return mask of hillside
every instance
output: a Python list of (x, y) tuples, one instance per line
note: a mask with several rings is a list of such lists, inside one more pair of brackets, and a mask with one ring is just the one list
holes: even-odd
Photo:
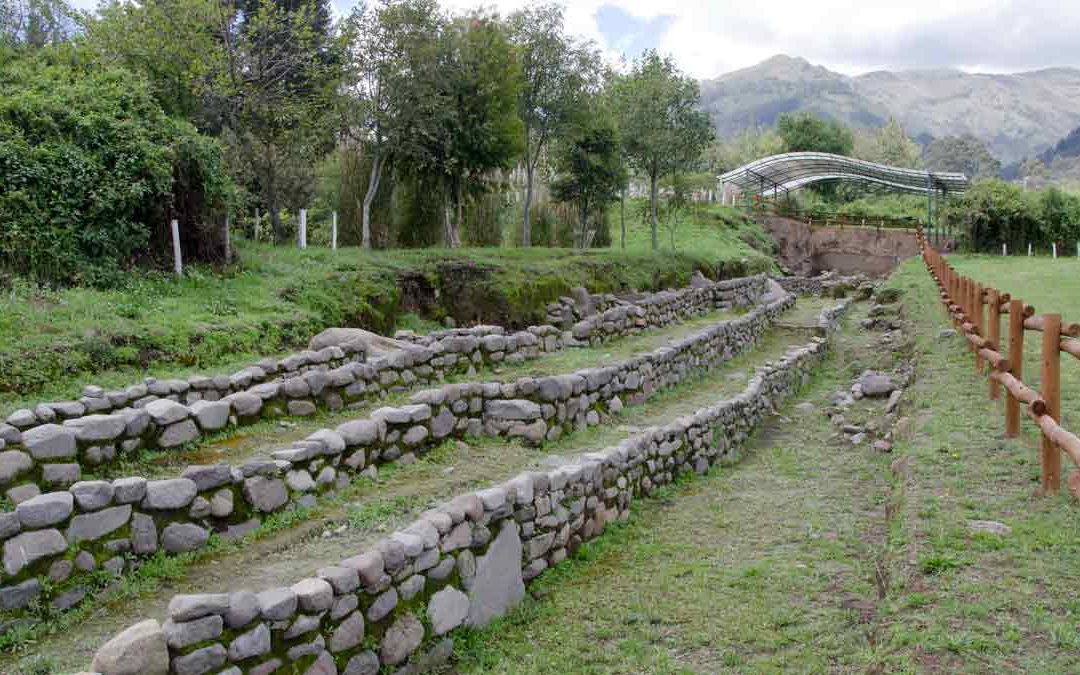
[(1046, 151), (1080, 124), (1080, 69), (1056, 68), (1009, 75), (971, 74), (949, 69), (917, 70), (899, 72), (877, 71), (851, 78), (798, 58), (778, 55), (752, 67), (736, 71), (702, 83), (702, 101), (723, 136), (755, 125), (772, 125), (779, 114), (792, 111), (807, 111), (838, 119), (854, 126), (880, 126), (890, 115), (899, 119), (909, 134), (918, 139), (970, 133), (987, 141), (1004, 164)]

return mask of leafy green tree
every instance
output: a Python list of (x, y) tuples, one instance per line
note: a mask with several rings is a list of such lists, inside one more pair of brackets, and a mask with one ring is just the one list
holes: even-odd
[(683, 169), (688, 162), (696, 160), (713, 137), (710, 117), (699, 108), (700, 93), (697, 81), (682, 74), (671, 59), (660, 56), (650, 49), (635, 61), (630, 73), (614, 81), (614, 101), (620, 113), (619, 127), (624, 149), (632, 165), (650, 180), (650, 219), (653, 251), (658, 250), (658, 184), (661, 176)]
[(718, 139), (709, 145), (703, 155), (703, 162), (715, 176), (737, 168), (756, 160), (784, 152), (783, 139), (772, 129), (751, 128), (742, 131), (729, 139)]
[(561, 144), (555, 160), (555, 167), (559, 176), (553, 183), (551, 187), (553, 197), (557, 200), (575, 204), (579, 212), (578, 225), (575, 234), (575, 245), (579, 248), (589, 248), (597, 230), (590, 221), (590, 214), (604, 215), (608, 204), (616, 200), (620, 190), (625, 181), (625, 169), (621, 156), (621, 149), (614, 124), (609, 116), (598, 111), (590, 114), (583, 114), (575, 125), (571, 136)]
[(783, 141), (785, 152), (819, 152), (850, 156), (854, 147), (854, 137), (850, 129), (835, 120), (819, 118), (811, 113), (784, 113), (777, 118), (777, 132)]
[(38, 49), (65, 42), (71, 38), (83, 22), (83, 17), (64, 0), (4, 0), (0, 5), (0, 47)]
[(361, 212), (362, 246), (371, 248), (371, 208), (378, 193), (386, 167), (400, 148), (422, 130), (423, 124), (418, 124), (418, 113), (434, 110), (437, 91), (432, 79), (436, 74), (437, 43), (447, 21), (434, 0), (382, 0), (374, 6), (359, 6), (347, 22), (345, 33), (349, 56), (346, 79), (351, 103), (345, 127), (347, 133), (362, 143), (371, 164)]
[(213, 101), (222, 98), (214, 94), (215, 81), (229, 68), (223, 35), (227, 36), (235, 17), (233, 9), (217, 0), (112, 0), (100, 6), (96, 19), (89, 21), (79, 46), (89, 61), (98, 64), (121, 65), (142, 75), (148, 80), (155, 96), (167, 114), (188, 119), (201, 129), (216, 132), (221, 128), (220, 112), (211, 107)]
[(433, 91), (423, 98), (433, 106), (416, 119), (414, 140), (400, 151), (407, 171), (438, 176), (444, 185), (448, 203), (444, 213), (444, 241), (450, 248), (461, 245), (459, 233), (467, 195), (484, 192), (490, 172), (509, 169), (521, 154), (523, 131), (517, 112), (517, 96), (520, 85), (520, 73), (515, 54), (504, 27), (494, 16), (478, 13), (453, 19), (440, 36), (438, 67), (428, 80)]
[(856, 158), (891, 166), (914, 169), (922, 168), (921, 147), (908, 137), (901, 126), (895, 119), (890, 117), (886, 125), (874, 131), (856, 134), (853, 154)]
[(337, 87), (340, 82), (341, 57), (333, 52), (340, 47), (323, 33), (323, 3), (309, 0), (286, 7), (265, 1), (252, 14), (234, 13), (224, 29), (227, 68), (217, 78), (212, 89), (228, 131), (226, 137), (234, 152), (234, 166), (241, 165), (270, 214), (276, 241), (285, 239), (280, 212), (284, 205), (301, 206), (314, 190), (314, 166), (331, 147), (337, 122), (330, 113), (337, 105)]
[(526, 187), (523, 208), (523, 227), (522, 246), (530, 244), (530, 211), (533, 199), (534, 179), (537, 166), (549, 142), (556, 140), (569, 125), (589, 94), (597, 85), (600, 73), (599, 58), (592, 46), (580, 43), (565, 34), (563, 7), (555, 4), (539, 4), (522, 9), (509, 17), (511, 39), (516, 45), (522, 80), (518, 96), (518, 109), (523, 125), (523, 141)]
[(1002, 167), (1000, 161), (993, 156), (987, 144), (970, 134), (959, 136), (948, 136), (935, 139), (927, 146), (924, 157), (925, 166), (932, 171), (965, 173), (969, 178), (984, 178), (996, 176)]

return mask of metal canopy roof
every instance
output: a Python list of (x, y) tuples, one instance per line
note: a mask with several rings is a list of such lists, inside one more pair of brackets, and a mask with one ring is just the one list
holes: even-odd
[(840, 181), (872, 183), (893, 190), (924, 194), (932, 192), (961, 193), (967, 189), (969, 181), (965, 174), (928, 172), (884, 165), (834, 154), (814, 152), (793, 152), (763, 158), (724, 174), (718, 178), (722, 184), (733, 184), (743, 192), (765, 195), (796, 190), (817, 182)]

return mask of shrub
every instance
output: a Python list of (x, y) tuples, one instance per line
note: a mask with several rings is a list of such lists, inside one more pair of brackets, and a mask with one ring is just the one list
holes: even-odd
[(120, 279), (124, 270), (136, 261), (167, 257), (170, 248), (167, 220), (172, 216), (181, 219), (186, 254), (196, 259), (207, 257), (201, 241), (205, 230), (196, 226), (210, 207), (226, 199), (229, 188), (217, 143), (198, 135), (192, 125), (167, 118), (153, 98), (145, 81), (121, 68), (82, 69), (29, 57), (9, 60), (0, 67), (0, 159), (0, 265), (10, 271), (52, 282), (110, 285)]

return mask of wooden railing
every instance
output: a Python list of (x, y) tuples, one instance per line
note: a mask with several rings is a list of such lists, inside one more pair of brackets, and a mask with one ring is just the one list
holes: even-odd
[[(1061, 450), (1080, 468), (1080, 438), (1061, 426), (1060, 376), (1060, 355), (1064, 352), (1080, 359), (1080, 324), (1063, 322), (1060, 314), (1035, 314), (1035, 309), (1006, 293), (958, 273), (940, 254), (929, 246), (920, 228), (917, 235), (923, 259), (929, 272), (937, 284), (941, 301), (947, 314), (974, 354), (976, 373), (988, 375), (990, 400), (999, 399), (1003, 387), (1006, 392), (1006, 437), (1013, 438), (1019, 435), (1022, 406), (1041, 431), (1041, 494), (1057, 494), (1061, 481)], [(1036, 391), (1022, 382), (1024, 337), (1027, 330), (1042, 333), (1040, 390)], [(1080, 471), (1073, 471), (1068, 482), (1070, 491), (1080, 499)], [(1001, 323), (1003, 314), (1008, 320), (1007, 353), (1002, 346)]]

